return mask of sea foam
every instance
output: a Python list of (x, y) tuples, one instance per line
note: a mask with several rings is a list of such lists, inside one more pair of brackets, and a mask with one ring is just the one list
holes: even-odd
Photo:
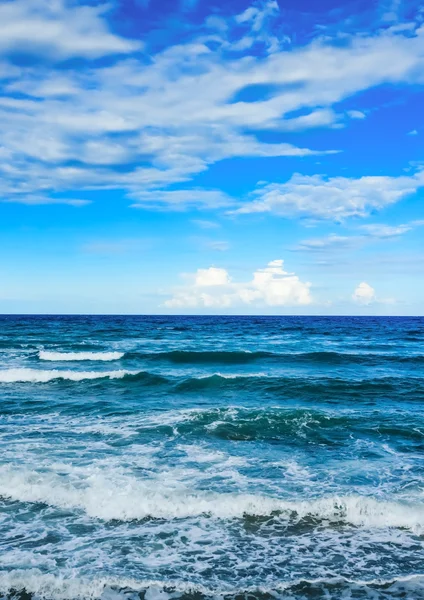
[(122, 359), (125, 353), (116, 351), (106, 352), (63, 352), (45, 351), (43, 350), (39, 352), (39, 359), (47, 361), (110, 361)]
[(179, 488), (168, 488), (155, 479), (139, 479), (129, 474), (115, 473), (93, 473), (88, 479), (80, 479), (77, 485), (53, 472), (48, 473), (2, 468), (0, 472), (0, 495), (22, 502), (41, 503), (67, 509), (81, 510), (91, 517), (107, 521), (113, 520), (124, 521), (140, 520), (148, 518), (171, 519), (194, 518), (205, 516), (220, 519), (242, 518), (246, 516), (274, 516), (283, 520), (296, 522), (306, 518), (311, 518), (330, 523), (344, 523), (358, 527), (375, 528), (393, 527), (410, 529), (416, 533), (424, 532), (424, 504), (389, 501), (379, 501), (374, 498), (356, 495), (344, 496), (332, 496), (308, 500), (303, 499), (288, 501), (275, 497), (255, 494), (206, 492)]
[[(221, 600), (249, 596), (255, 598), (305, 598), (304, 589), (312, 589), (316, 593), (320, 589), (328, 600), (337, 600), (341, 597), (352, 598), (351, 592), (362, 592), (361, 598), (377, 599), (379, 590), (383, 591), (385, 598), (405, 598), (405, 592), (412, 598), (422, 598), (424, 590), (424, 575), (418, 574), (388, 580), (382, 579), (356, 580), (340, 577), (313, 579), (301, 579), (275, 583), (274, 586), (267, 585), (238, 588), (223, 586), (219, 589), (209, 587), (182, 580), (137, 579), (126, 577), (104, 577), (76, 578), (73, 573), (66, 576), (43, 572), (36, 568), (16, 569), (0, 574), (0, 593), (16, 598), (16, 592), (24, 591), (31, 597), (46, 600), (124, 600), (136, 597), (146, 600), (166, 600), (186, 598), (213, 598)], [(301, 595), (297, 595), (297, 588), (300, 588)]]
[(60, 379), (75, 381), (89, 380), (105, 378), (113, 379), (122, 378), (127, 375), (136, 374), (132, 372), (124, 370), (106, 371), (83, 371), (61, 370), (42, 370), (27, 368), (12, 368), (10, 369), (0, 370), (0, 383), (16, 383), (20, 382), (45, 383), (53, 380)]

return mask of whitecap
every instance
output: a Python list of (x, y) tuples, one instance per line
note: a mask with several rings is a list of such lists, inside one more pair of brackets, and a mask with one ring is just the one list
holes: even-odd
[(106, 352), (58, 352), (41, 350), (39, 353), (40, 360), (51, 361), (110, 361), (122, 359), (125, 353), (116, 351)]
[(127, 375), (136, 373), (124, 370), (106, 371), (83, 371), (61, 370), (42, 370), (26, 368), (12, 368), (10, 369), (0, 370), (0, 383), (16, 383), (21, 382), (44, 383), (58, 379), (74, 381), (90, 380), (104, 378), (114, 379), (121, 378)]
[(345, 588), (351, 597), (350, 591), (357, 591), (362, 588), (370, 598), (376, 598), (379, 588), (383, 588), (386, 592), (384, 597), (406, 597), (404, 592), (409, 593), (409, 597), (422, 598), (424, 589), (424, 576), (419, 573), (392, 579), (355, 580), (339, 577), (312, 579), (298, 579), (272, 584), (239, 588), (222, 585), (221, 589), (209, 588), (203, 585), (179, 580), (132, 579), (120, 577), (101, 577), (79, 578), (75, 574), (63, 575), (44, 573), (38, 568), (16, 569), (6, 572), (0, 573), (0, 593), (5, 594), (23, 590), (35, 597), (52, 600), (109, 600), (128, 599), (128, 592), (145, 592), (145, 600), (165, 600), (191, 594), (205, 598), (215, 598), (220, 599), (243, 595), (263, 596), (275, 596), (284, 593), (284, 597), (298, 585), (309, 585), (316, 589), (320, 588), (324, 590), (328, 587), (333, 587), (335, 594), (330, 590), (325, 594), (326, 598), (340, 598), (340, 588)]
[(171, 519), (194, 518), (204, 515), (220, 519), (241, 518), (245, 516), (269, 516), (275, 514), (279, 519), (296, 521), (309, 517), (332, 523), (341, 522), (359, 527), (374, 528), (407, 528), (417, 533), (424, 532), (424, 504), (377, 500), (371, 497), (355, 495), (345, 496), (332, 496), (309, 500), (303, 499), (284, 500), (273, 496), (239, 493), (222, 493), (191, 490), (185, 487), (175, 488), (166, 486), (156, 479), (139, 479), (129, 474), (116, 471), (108, 473), (92, 473), (90, 477), (80, 479), (77, 484), (54, 473), (12, 469), (5, 467), (0, 470), (0, 495), (24, 502), (43, 503), (61, 508), (81, 510), (91, 517), (107, 521), (113, 520), (128, 521), (149, 518)]

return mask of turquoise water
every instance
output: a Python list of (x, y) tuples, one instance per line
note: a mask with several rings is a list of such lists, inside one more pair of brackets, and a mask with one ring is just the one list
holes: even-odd
[(206, 317), (0, 317), (0, 593), (3, 597), (61, 599), (88, 598), (146, 600), (225, 598), (315, 598), (424, 598), (424, 318)]

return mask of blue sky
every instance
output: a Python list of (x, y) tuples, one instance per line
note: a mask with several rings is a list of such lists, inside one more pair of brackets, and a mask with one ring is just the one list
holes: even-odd
[(375, 314), (423, 315), (424, 299), (424, 109), (424, 10), (417, 1), (269, 0), (265, 1), (155, 0), (70, 1), (62, 0), (0, 0), (0, 313)]

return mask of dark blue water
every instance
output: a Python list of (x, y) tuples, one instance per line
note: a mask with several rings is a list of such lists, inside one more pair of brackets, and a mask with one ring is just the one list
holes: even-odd
[(424, 318), (195, 317), (0, 317), (0, 595), (19, 598), (132, 600), (278, 598), (313, 599), (370, 598), (424, 598)]

